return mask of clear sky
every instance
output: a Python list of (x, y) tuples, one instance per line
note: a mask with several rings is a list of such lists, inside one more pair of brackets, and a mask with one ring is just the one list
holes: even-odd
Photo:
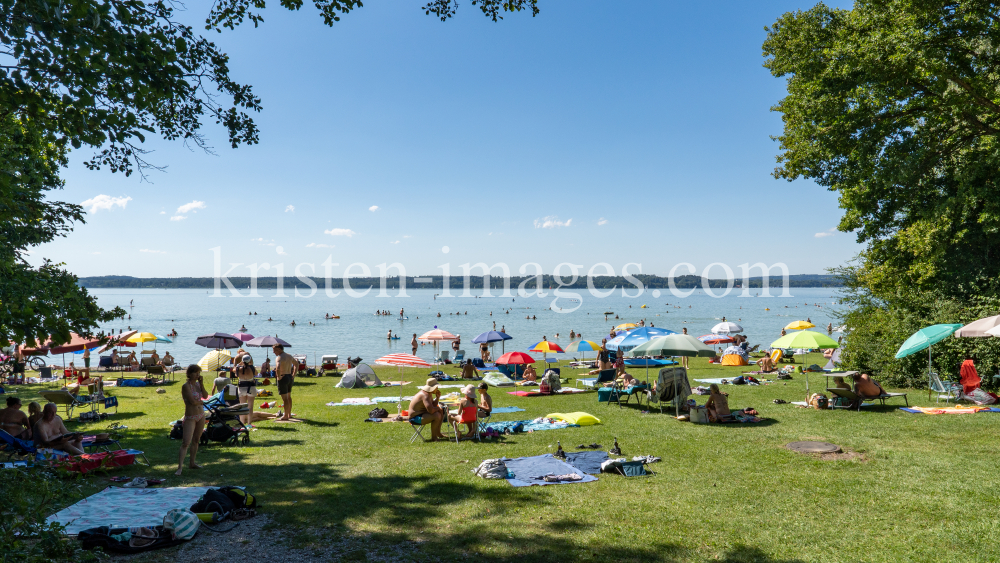
[[(769, 109), (785, 92), (785, 84), (762, 67), (763, 28), (785, 11), (809, 8), (814, 2), (783, 0), (689, 2), (645, 1), (541, 0), (539, 17), (516, 13), (495, 24), (464, 0), (456, 17), (445, 24), (421, 11), (423, 0), (372, 0), (329, 29), (308, 2), (298, 14), (271, 7), (261, 28), (250, 25), (210, 36), (231, 56), (231, 77), (253, 86), (263, 102), (260, 145), (230, 150), (222, 130), (210, 124), (205, 131), (216, 148), (215, 156), (162, 140), (149, 143), (151, 161), (168, 169), (151, 173), (148, 181), (83, 167), (90, 150), (74, 153), (60, 200), (89, 204), (87, 222), (68, 237), (37, 249), (32, 256), (64, 262), (77, 275), (213, 276), (213, 247), (221, 247), (222, 262), (283, 264), (287, 276), (303, 261), (320, 266), (331, 255), (337, 277), (349, 263), (403, 263), (409, 275), (440, 273), (439, 264), (507, 262), (516, 276), (519, 265), (536, 261), (549, 273), (560, 261), (583, 265), (641, 263), (643, 273), (666, 275), (676, 263), (691, 262), (699, 271), (714, 261), (728, 264), (785, 262), (793, 273), (820, 273), (851, 258), (860, 248), (851, 234), (832, 232), (841, 215), (836, 195), (808, 181), (788, 182), (772, 178), (781, 119)], [(198, 24), (206, 14), (196, 1), (182, 18)]]

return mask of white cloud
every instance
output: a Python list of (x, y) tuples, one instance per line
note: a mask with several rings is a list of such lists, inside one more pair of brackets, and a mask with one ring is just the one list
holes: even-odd
[(102, 194), (80, 203), (89, 213), (94, 213), (101, 209), (110, 210), (114, 207), (126, 208), (127, 203), (133, 199), (127, 196), (123, 197), (114, 197)]
[(164, 251), (148, 249), (140, 249), (139, 251), (144, 253), (161, 254), (166, 254), (166, 252)]
[(394, 241), (391, 241), (390, 244), (398, 244), (401, 242), (398, 240)]
[(187, 218), (183, 215), (175, 215), (170, 218), (170, 221), (181, 221)]
[(823, 232), (816, 233), (814, 236), (817, 238), (821, 238), (833, 236), (835, 235), (836, 228), (832, 228), (828, 230)]
[(375, 212), (379, 210), (380, 209), (379, 206), (375, 205), (372, 206), (368, 208), (370, 212)]
[(255, 238), (250, 239), (251, 242), (263, 242), (266, 240), (261, 237), (258, 238), (253, 239)]
[(535, 228), (541, 228), (552, 229), (562, 227), (569, 227), (571, 223), (572, 219), (567, 220), (564, 222), (559, 220), (557, 216), (548, 216), (541, 219), (534, 220), (534, 224)]
[(94, 255), (99, 255), (102, 253), (98, 251), (96, 251), (91, 253)]
[(305, 246), (308, 248), (333, 248), (336, 246), (332, 245), (329, 245), (321, 243), (310, 243)]
[(294, 212), (295, 210), (295, 209), (294, 205), (289, 205), (285, 208), (285, 212)]
[(324, 233), (333, 236), (343, 236), (352, 237), (357, 234), (357, 233), (350, 229), (340, 228), (332, 228), (334, 229), (325, 230)]
[(202, 201), (195, 200), (181, 206), (177, 209), (176, 213), (183, 214), (200, 209), (206, 209), (206, 204)]
[(404, 235), (405, 236), (401, 237), (405, 239), (412, 238), (412, 235)]
[(287, 255), (287, 254), (283, 249), (283, 247), (279, 246), (277, 246), (276, 249), (276, 253), (280, 255)]
[(604, 225), (608, 223), (608, 220), (602, 217), (598, 220), (597, 225), (600, 226)]
[(160, 213), (161, 215), (165, 215), (166, 213), (165, 211), (161, 211)]

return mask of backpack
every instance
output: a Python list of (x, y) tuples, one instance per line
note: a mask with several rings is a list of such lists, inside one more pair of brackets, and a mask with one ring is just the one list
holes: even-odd
[(506, 479), (509, 472), (504, 462), (499, 459), (486, 459), (475, 469), (471, 471), (478, 476), (487, 479)]
[(179, 440), (183, 439), (183, 425), (182, 421), (177, 421), (171, 429), (169, 434), (169, 438), (175, 440)]
[(244, 489), (246, 488), (231, 486), (220, 487), (219, 491), (223, 493), (233, 502), (235, 509), (255, 509), (257, 505), (256, 497)]
[(226, 514), (237, 508), (236, 503), (230, 498), (228, 494), (217, 488), (211, 488), (194, 504), (190, 508), (191, 512), (198, 514), (205, 513), (211, 513)]
[(373, 418), (378, 419), (383, 418), (387, 418), (389, 414), (387, 410), (383, 408), (373, 408), (369, 413), (369, 418)]
[(204, 430), (201, 443), (205, 444), (209, 441), (220, 442), (224, 443), (230, 440), (235, 436), (235, 432), (226, 424), (219, 422), (209, 426)]

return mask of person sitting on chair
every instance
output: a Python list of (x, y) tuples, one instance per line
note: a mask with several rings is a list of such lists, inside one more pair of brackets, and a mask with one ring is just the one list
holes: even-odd
[(137, 371), (140, 365), (138, 360), (134, 351), (128, 355), (128, 361), (132, 371)]
[(82, 445), (83, 434), (79, 433), (69, 433), (62, 420), (57, 414), (57, 404), (48, 402), (43, 408), (42, 418), (36, 424), (33, 430), (34, 440), (36, 444), (44, 447), (58, 449), (73, 454), (79, 455), (84, 453)]
[(25, 413), (21, 411), (22, 403), (18, 397), (10, 396), (6, 399), (6, 408), (0, 410), (0, 427), (14, 437), (25, 440), (31, 440), (32, 436), (32, 431), (28, 417)]
[(729, 409), (727, 395), (721, 392), (717, 384), (710, 384), (710, 395), (708, 400), (705, 405), (711, 422), (721, 422), (733, 418)]
[(151, 361), (153, 365), (160, 365), (161, 359), (158, 353), (154, 350), (150, 357)]
[(441, 432), (441, 427), (444, 417), (442, 409), (437, 403), (436, 396), (438, 389), (437, 379), (429, 378), (426, 383), (412, 398), (408, 408), (408, 419), (411, 423), (422, 425), (431, 424), (431, 441), (436, 441), (442, 439), (447, 439)]
[[(463, 423), (463, 418), (472, 422), (464, 422), (468, 431), (463, 437), (472, 437), (477, 429), (478, 409), (476, 404), (474, 387), (470, 384), (462, 389), (463, 398), (458, 407), (458, 412), (453, 414), (449, 414), (449, 422), (455, 425), (457, 433), (457, 425)], [(474, 417), (472, 413), (476, 413)]]
[(488, 392), (488, 384), (485, 382), (481, 382), (478, 387), (478, 390), (480, 397), (478, 404), (479, 414), (480, 418), (484, 418), (492, 413), (492, 399)]

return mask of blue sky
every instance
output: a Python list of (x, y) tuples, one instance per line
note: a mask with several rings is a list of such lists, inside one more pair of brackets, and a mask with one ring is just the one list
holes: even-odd
[[(788, 182), (771, 178), (778, 146), (768, 136), (780, 133), (780, 116), (768, 110), (784, 93), (784, 84), (762, 68), (763, 28), (785, 11), (808, 8), (815, 2), (648, 2), (541, 1), (541, 15), (516, 14), (494, 24), (463, 0), (456, 17), (445, 24), (419, 10), (423, 0), (370, 2), (329, 29), (308, 4), (298, 14), (271, 7), (261, 28), (247, 26), (211, 36), (231, 57), (231, 76), (253, 86), (263, 102), (260, 145), (231, 150), (220, 128), (206, 127), (216, 156), (164, 141), (148, 142), (151, 161), (168, 169), (150, 174), (150, 182), (83, 167), (87, 149), (73, 155), (60, 200), (88, 203), (89, 219), (70, 236), (39, 248), (32, 255), (64, 262), (78, 275), (213, 276), (213, 247), (221, 247), (222, 262), (283, 264), (287, 276), (302, 262), (320, 264), (331, 255), (337, 277), (349, 263), (403, 263), (409, 275), (440, 273), (440, 263), (506, 262), (515, 274), (522, 263), (537, 262), (549, 273), (560, 261), (583, 265), (641, 263), (643, 273), (666, 274), (676, 263), (691, 262), (699, 272), (710, 263), (785, 262), (793, 273), (820, 273), (849, 259), (859, 251), (853, 235), (832, 232), (841, 215), (836, 196), (809, 181)], [(205, 17), (198, 2), (183, 16), (195, 24)]]

